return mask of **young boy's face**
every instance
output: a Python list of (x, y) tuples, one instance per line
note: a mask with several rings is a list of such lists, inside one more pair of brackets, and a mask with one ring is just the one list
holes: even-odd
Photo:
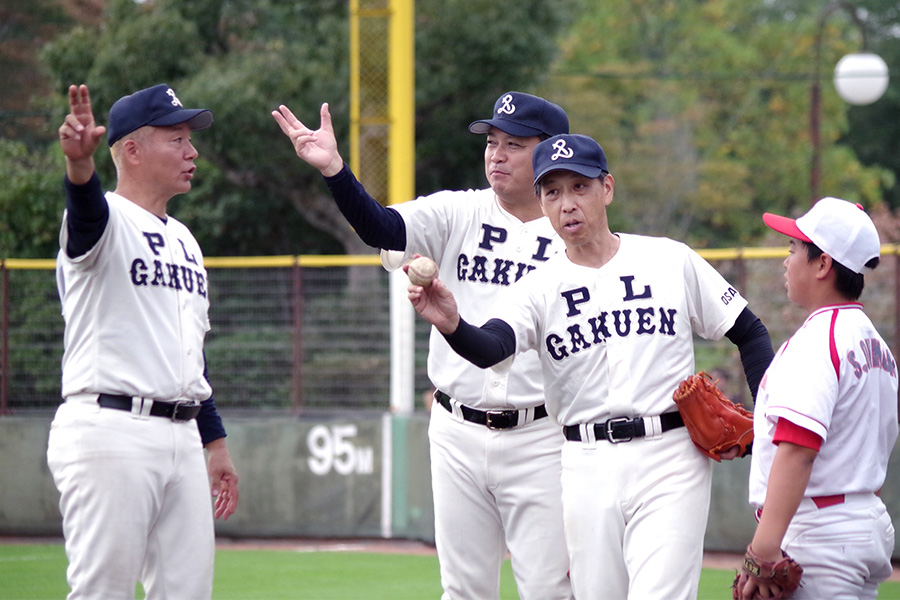
[(816, 281), (817, 261), (809, 261), (806, 248), (802, 242), (796, 239), (790, 239), (789, 254), (784, 262), (787, 294), (790, 301), (808, 309), (812, 284)]

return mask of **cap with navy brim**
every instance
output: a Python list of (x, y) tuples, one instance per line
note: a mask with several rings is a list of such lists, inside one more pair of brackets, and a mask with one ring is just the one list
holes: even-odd
[(512, 91), (499, 96), (494, 106), (493, 118), (475, 121), (469, 125), (469, 131), (478, 134), (486, 134), (494, 127), (510, 135), (518, 137), (550, 136), (569, 132), (568, 117), (563, 109), (557, 105), (542, 98), (528, 94)]
[(171, 88), (165, 84), (159, 84), (123, 97), (116, 101), (110, 109), (108, 131), (108, 143), (110, 147), (118, 140), (144, 126), (165, 127), (187, 122), (191, 130), (200, 130), (208, 128), (213, 122), (212, 112), (207, 109), (185, 109)]
[(607, 163), (604, 151), (598, 143), (588, 136), (577, 134), (564, 134), (555, 136), (541, 142), (535, 147), (532, 157), (532, 161), (534, 173), (534, 184), (538, 183), (548, 173), (561, 170), (571, 171), (592, 178), (597, 178), (608, 171)]

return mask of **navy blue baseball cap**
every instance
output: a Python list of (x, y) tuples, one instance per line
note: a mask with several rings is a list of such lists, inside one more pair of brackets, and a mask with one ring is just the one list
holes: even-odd
[(527, 137), (544, 135), (551, 136), (569, 132), (569, 122), (565, 111), (559, 106), (539, 97), (519, 92), (511, 91), (500, 96), (494, 104), (493, 118), (475, 121), (469, 125), (469, 131), (478, 134), (485, 134), (494, 126), (510, 135), (518, 137)]
[(212, 112), (207, 109), (185, 109), (173, 90), (167, 84), (160, 84), (123, 97), (116, 101), (110, 109), (108, 129), (108, 142), (110, 146), (126, 135), (144, 126), (170, 126), (187, 122), (192, 130), (201, 130), (209, 127), (213, 121)]
[(590, 178), (597, 178), (604, 173), (608, 173), (607, 163), (604, 151), (598, 143), (588, 136), (576, 134), (564, 134), (555, 136), (541, 142), (535, 147), (532, 157), (535, 185), (545, 175), (551, 171), (562, 170), (572, 171)]

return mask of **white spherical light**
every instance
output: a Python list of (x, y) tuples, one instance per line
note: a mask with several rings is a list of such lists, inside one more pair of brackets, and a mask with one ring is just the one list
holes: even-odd
[(884, 93), (887, 88), (889, 80), (887, 63), (879, 56), (872, 53), (854, 53), (842, 57), (837, 64), (834, 71), (834, 84), (840, 96), (849, 103), (856, 105), (866, 105), (877, 101)]

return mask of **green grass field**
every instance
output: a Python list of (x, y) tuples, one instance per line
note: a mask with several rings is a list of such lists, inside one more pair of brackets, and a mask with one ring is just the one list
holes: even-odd
[[(219, 600), (420, 600), (439, 599), (441, 592), (437, 557), (431, 555), (386, 554), (347, 552), (300, 552), (292, 550), (251, 550), (227, 548), (217, 550), (213, 599)], [(68, 591), (65, 579), (66, 558), (61, 544), (0, 544), (0, 600), (39, 600), (64, 598)], [(713, 600), (730, 598), (730, 586), (735, 572), (727, 570), (704, 569), (701, 579), (699, 598)], [(508, 560), (504, 566), (501, 582), (501, 600), (514, 600), (518, 598)], [(900, 600), (900, 582), (887, 582), (881, 586), (878, 598), (882, 600)], [(139, 587), (137, 598), (144, 597)]]

